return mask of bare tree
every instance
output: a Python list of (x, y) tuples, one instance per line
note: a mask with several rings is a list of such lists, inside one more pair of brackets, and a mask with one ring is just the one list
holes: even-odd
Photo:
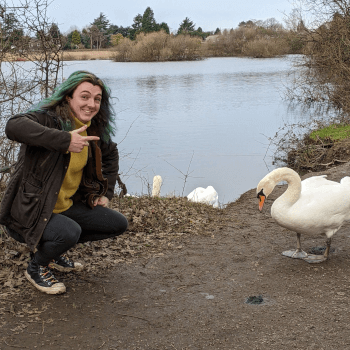
[(294, 84), (289, 91), (289, 97), (293, 100), (308, 106), (316, 107), (317, 114), (328, 109), (334, 111), (337, 115), (350, 121), (350, 6), (349, 0), (303, 0), (303, 12), (313, 19), (311, 23), (305, 26), (303, 18), (296, 19), (297, 12), (293, 12), (293, 17), (290, 22), (294, 24), (299, 35), (299, 39), (304, 46), (304, 54), (298, 63), (299, 69), (299, 73)]
[[(22, 0), (19, 6), (13, 7), (6, 2), (2, 2), (0, 14), (1, 37), (0, 44), (0, 142), (0, 170), (8, 167), (14, 164), (18, 151), (18, 145), (6, 138), (4, 131), (7, 120), (13, 115), (25, 111), (32, 104), (40, 101), (43, 97), (47, 97), (57, 84), (62, 66), (61, 53), (61, 42), (58, 27), (51, 22), (47, 16), (48, 0)], [(6, 173), (0, 172), (0, 182), (7, 180)]]
[(90, 46), (92, 50), (94, 46), (97, 50), (100, 49), (102, 44), (106, 39), (102, 32), (100, 30), (96, 25), (90, 25), (92, 26), (83, 29), (83, 33), (89, 36), (90, 40)]
[(295, 78), (287, 92), (287, 96), (292, 103), (291, 107), (300, 107), (308, 111), (312, 118), (304, 123), (298, 123), (283, 127), (270, 142), (276, 149), (274, 158), (277, 163), (281, 163), (297, 170), (308, 171), (318, 171), (336, 163), (345, 161), (334, 154), (339, 154), (335, 150), (332, 156), (328, 151), (336, 144), (333, 138), (323, 139), (312, 132), (334, 124), (345, 123), (350, 125), (350, 0), (300, 0), (301, 6), (292, 12), (287, 22), (287, 26), (295, 34), (293, 38), (296, 44), (303, 46), (303, 55), (299, 56), (296, 65), (298, 69), (294, 72)]

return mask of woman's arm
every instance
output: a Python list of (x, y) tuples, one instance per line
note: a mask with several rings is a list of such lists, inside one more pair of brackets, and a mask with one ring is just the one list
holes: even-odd
[(54, 121), (48, 120), (52, 117), (44, 113), (26, 113), (24, 114), (18, 114), (10, 118), (6, 125), (5, 132), (9, 139), (31, 146), (43, 147), (51, 151), (57, 151), (62, 153), (66, 153), (71, 143), (71, 133), (54, 128)]

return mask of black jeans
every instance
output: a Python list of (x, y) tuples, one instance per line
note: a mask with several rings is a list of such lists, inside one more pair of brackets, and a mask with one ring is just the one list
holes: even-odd
[(39, 265), (47, 266), (52, 259), (56, 259), (79, 242), (95, 241), (113, 237), (122, 234), (127, 229), (128, 223), (126, 218), (120, 213), (114, 210), (100, 206), (99, 205), (91, 209), (81, 202), (77, 202), (66, 211), (59, 214), (52, 214), (40, 240), (34, 258)]

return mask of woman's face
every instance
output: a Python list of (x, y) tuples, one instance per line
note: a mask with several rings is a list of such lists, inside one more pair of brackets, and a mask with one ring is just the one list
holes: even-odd
[(72, 98), (68, 98), (69, 105), (73, 112), (76, 118), (85, 124), (91, 120), (99, 111), (102, 99), (102, 90), (100, 86), (92, 84), (88, 82), (83, 82), (75, 89), (73, 93)]

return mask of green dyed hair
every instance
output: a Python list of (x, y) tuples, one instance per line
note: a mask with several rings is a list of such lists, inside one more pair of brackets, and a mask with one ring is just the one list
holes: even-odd
[(86, 82), (99, 86), (102, 90), (102, 99), (99, 111), (91, 121), (91, 125), (89, 128), (94, 134), (99, 136), (106, 142), (110, 141), (112, 136), (115, 135), (115, 114), (110, 101), (110, 89), (104, 84), (102, 80), (92, 73), (85, 71), (76, 71), (69, 76), (68, 79), (58, 86), (50, 97), (46, 98), (30, 108), (27, 112), (54, 112), (60, 119), (61, 125), (63, 129), (69, 131), (73, 129), (74, 123), (73, 114), (68, 102), (67, 97), (72, 97), (75, 90), (81, 83)]

